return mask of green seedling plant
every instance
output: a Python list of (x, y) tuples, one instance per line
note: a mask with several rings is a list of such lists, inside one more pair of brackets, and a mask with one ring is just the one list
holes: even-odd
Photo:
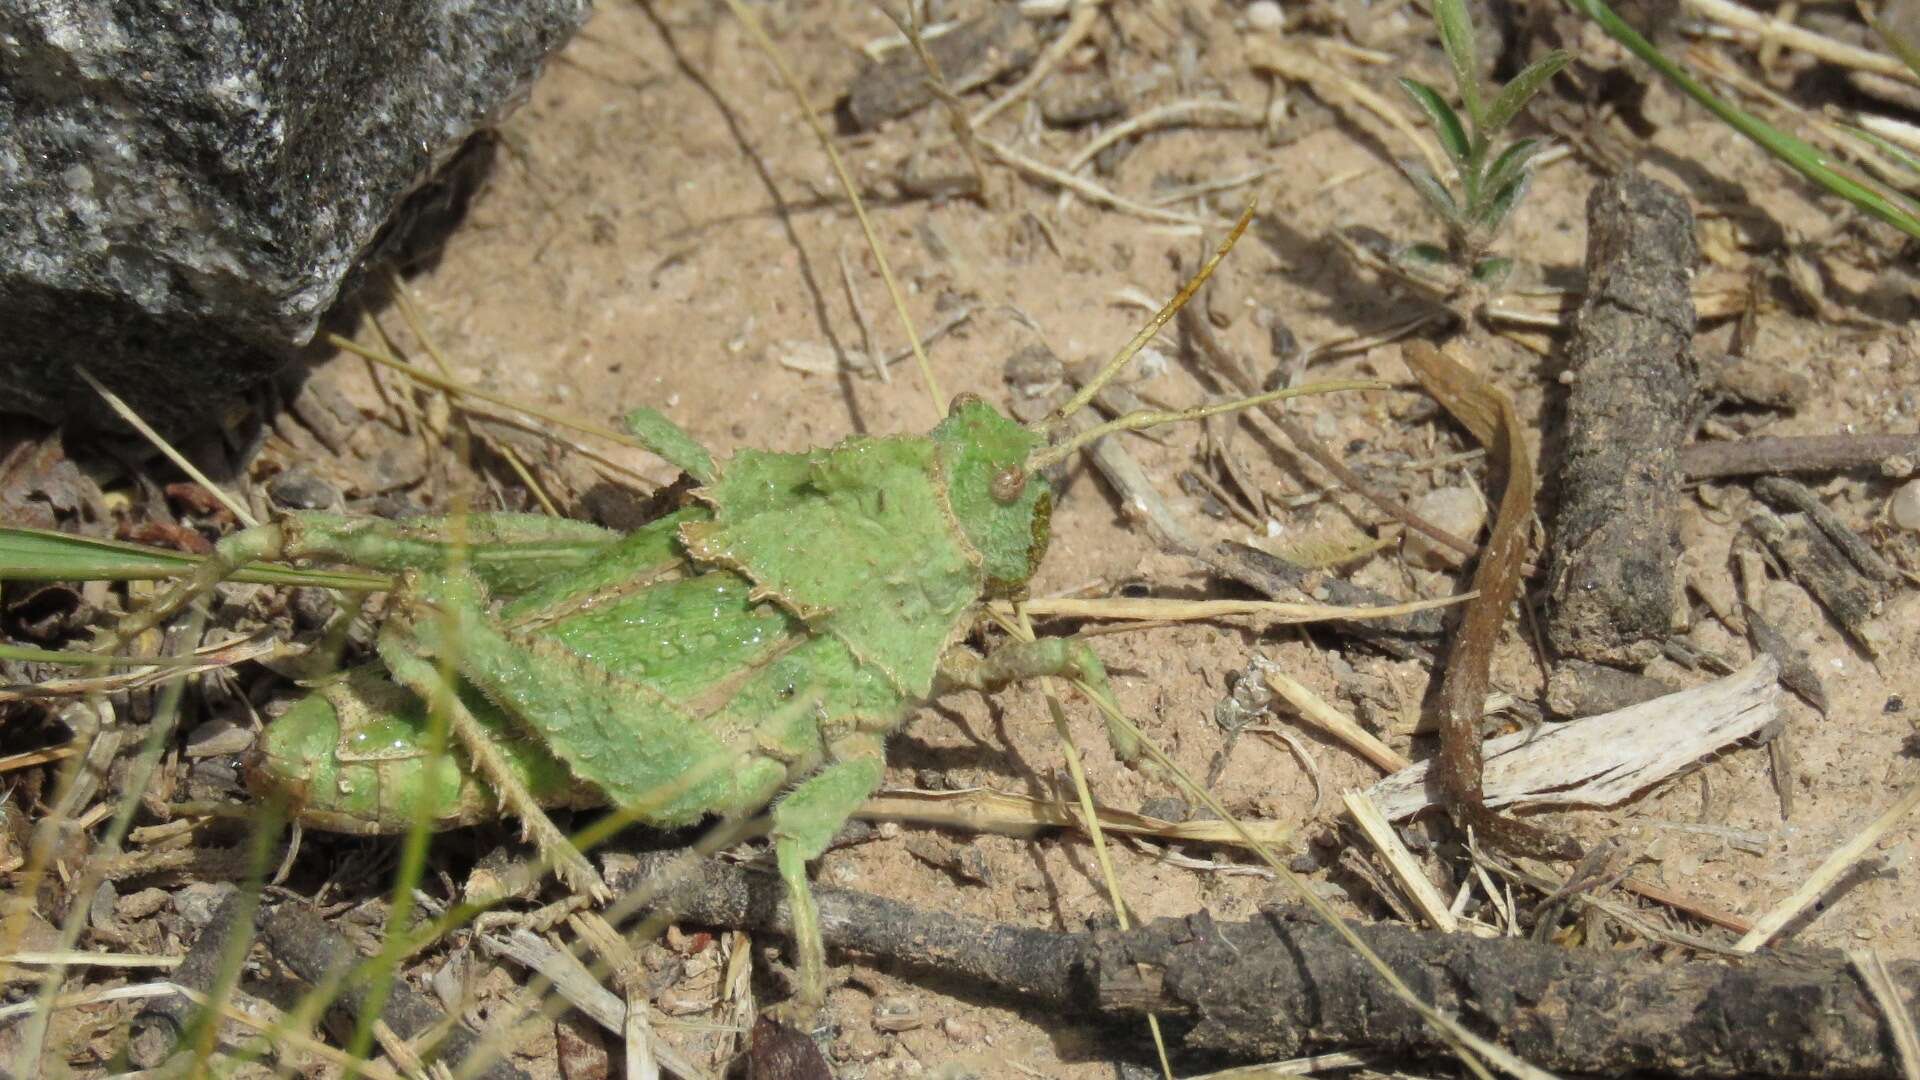
[(1437, 88), (1406, 76), (1397, 82), (1426, 116), (1455, 174), (1450, 183), (1416, 161), (1402, 162), (1402, 169), (1447, 230), (1447, 245), (1411, 244), (1396, 252), (1395, 263), (1418, 278), (1441, 282), (1461, 276), (1486, 289), (1496, 289), (1512, 271), (1512, 259), (1491, 254), (1494, 244), (1528, 189), (1535, 159), (1549, 145), (1540, 138), (1528, 137), (1502, 142), (1503, 132), (1533, 97), (1570, 59), (1558, 49), (1536, 60), (1488, 98), (1481, 91), (1474, 31), (1463, 0), (1434, 0), (1434, 17), (1462, 108), (1457, 111)]

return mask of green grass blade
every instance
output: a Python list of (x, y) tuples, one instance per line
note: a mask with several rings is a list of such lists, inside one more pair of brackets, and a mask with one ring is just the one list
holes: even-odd
[(1554, 50), (1525, 68), (1506, 84), (1488, 110), (1484, 126), (1479, 130), (1486, 139), (1491, 140), (1512, 121), (1538, 91), (1570, 61), (1570, 54), (1560, 50)]
[[(0, 581), (160, 580), (190, 575), (201, 561), (193, 556), (129, 543), (72, 536), (46, 530), (0, 527)], [(268, 564), (255, 564), (242, 568), (230, 580), (255, 584), (321, 587), (360, 591), (377, 591), (389, 588), (392, 582), (386, 576), (338, 571), (314, 570)]]
[(1458, 116), (1435, 89), (1414, 79), (1402, 77), (1397, 80), (1400, 86), (1429, 117), (1438, 140), (1456, 167), (1464, 172), (1469, 159), (1470, 147), (1466, 132)]
[(1644, 39), (1601, 0), (1567, 0), (1575, 9), (1595, 21), (1606, 32), (1721, 120), (1806, 177), (1915, 239), (1920, 239), (1920, 218), (1870, 187), (1830, 166), (1820, 150), (1723, 100)]
[[(1862, 141), (1874, 150), (1891, 158), (1893, 163), (1869, 160), (1866, 166), (1889, 187), (1894, 195), (1920, 211), (1920, 202), (1916, 202), (1914, 187), (1920, 183), (1920, 158), (1911, 151), (1867, 129), (1847, 124), (1839, 124), (1840, 128)], [(1906, 175), (1898, 175), (1898, 170), (1904, 170)]]
[(1469, 118), (1477, 132), (1488, 130), (1481, 104), (1478, 80), (1477, 48), (1472, 24), (1463, 0), (1435, 0), (1434, 15), (1444, 49), (1451, 62), (1457, 87)]

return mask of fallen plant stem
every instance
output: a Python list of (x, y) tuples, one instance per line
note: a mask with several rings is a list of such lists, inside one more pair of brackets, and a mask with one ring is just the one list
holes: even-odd
[(1489, 809), (1485, 803), (1480, 725), (1490, 681), (1491, 657), (1519, 589), (1529, 527), (1532, 521), (1535, 480), (1533, 457), (1510, 399), (1474, 371), (1422, 341), (1410, 342), (1402, 353), (1428, 391), (1489, 450), (1490, 457), (1505, 463), (1506, 481), (1489, 538), (1472, 578), (1477, 597), (1467, 604), (1454, 637), (1437, 702), (1441, 726), (1441, 753), (1436, 766), (1439, 780), (1448, 797), (1448, 811), (1462, 827), (1471, 827), (1485, 840), (1512, 851), (1562, 859), (1579, 858), (1579, 846), (1569, 838), (1557, 836)]
[[(1399, 1057), (1437, 1057), (1448, 1053), (1442, 1038), (1378, 981), (1334, 931), (1291, 909), (1278, 909), (1246, 923), (1219, 923), (1203, 915), (1154, 922), (1131, 932), (1064, 933), (967, 919), (873, 895), (823, 886), (816, 889), (826, 943), (897, 966), (939, 973), (1081, 1015), (1134, 1019), (1151, 1010), (1188, 1020), (1183, 1048), (1256, 1061), (1336, 1050), (1372, 1050)], [(1371, 925), (1356, 932), (1436, 1004), (1540, 1067), (1582, 1073), (1660, 1072), (1698, 1076), (1867, 1077), (1899, 1069), (1877, 1005), (1843, 955), (1821, 951), (1778, 960), (1664, 962), (1648, 956), (1566, 949), (1519, 939), (1486, 939)], [(779, 881), (770, 875), (709, 860), (669, 891), (666, 902), (684, 922), (785, 934), (788, 916)], [(611, 876), (616, 889), (639, 888), (676, 853), (659, 853)], [(1908, 994), (1920, 989), (1920, 962), (1895, 962), (1889, 973)], [(1802, 1002), (1806, 1008), (1777, 1009), (1780, 1001)]]

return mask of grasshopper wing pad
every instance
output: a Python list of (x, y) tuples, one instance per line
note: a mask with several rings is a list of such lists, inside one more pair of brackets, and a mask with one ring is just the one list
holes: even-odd
[(855, 438), (830, 449), (800, 455), (744, 451), (727, 463), (719, 480), (702, 494), (714, 508), (714, 522), (685, 525), (681, 534), (694, 558), (740, 571), (760, 589), (818, 629), (842, 639), (859, 659), (882, 670), (903, 693), (922, 698), (930, 693), (936, 664), (983, 588), (984, 574), (947, 508), (935, 448), (923, 437)]
[(663, 825), (690, 823), (712, 810), (724, 810), (750, 801), (763, 786), (738, 771), (740, 754), (700, 724), (698, 719), (652, 686), (617, 676), (557, 641), (538, 635), (509, 635), (492, 622), (472, 595), (461, 596), (457, 582), (449, 580), (432, 600), (456, 619), (457, 642), (439, 641), (442, 619), (422, 619), (416, 630), (435, 653), (446, 654), (449, 646), (461, 673), (493, 702), (538, 734), (554, 757), (568, 763), (575, 775), (603, 790), (615, 803), (637, 811), (640, 819)]

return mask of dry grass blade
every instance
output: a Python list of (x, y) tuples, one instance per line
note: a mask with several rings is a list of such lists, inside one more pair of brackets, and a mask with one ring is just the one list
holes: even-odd
[(1362, 833), (1382, 856), (1400, 887), (1431, 926), (1442, 933), (1455, 933), (1459, 928), (1459, 921), (1453, 914), (1446, 899), (1427, 877), (1385, 817), (1364, 791), (1348, 790), (1342, 796), (1349, 814)]
[(1735, 946), (1740, 952), (1753, 952), (1769, 941), (1816, 902), (1888, 832), (1909, 812), (1920, 805), (1920, 784), (1914, 784), (1901, 794), (1888, 809), (1824, 860), (1795, 893), (1769, 911)]
[(1004, 94), (973, 114), (969, 123), (977, 130), (1002, 112), (1027, 96), (1090, 34), (1105, 0), (1072, 0), (1067, 27), (1048, 46), (1027, 74)]
[(1303, 716), (1337, 738), (1383, 771), (1394, 772), (1409, 766), (1408, 760), (1301, 683), (1272, 666), (1264, 669), (1265, 680), (1269, 688), (1291, 705)]
[(1910, 83), (1920, 82), (1920, 78), (1899, 59), (1884, 53), (1851, 45), (1802, 28), (1782, 19), (1765, 15), (1728, 0), (1686, 0), (1686, 5), (1707, 19), (1758, 35), (1764, 43), (1775, 43), (1799, 50), (1841, 66), (1903, 80)]
[[(938, 792), (903, 789), (884, 790), (861, 806), (857, 816), (870, 821), (896, 821), (956, 828), (983, 833), (1027, 837), (1044, 828), (1084, 828), (1084, 819), (1079, 809), (1062, 803), (981, 788)], [(1156, 838), (1165, 841), (1244, 847), (1251, 846), (1241, 833), (1218, 821), (1170, 822), (1105, 806), (1095, 806), (1095, 816), (1101, 828), (1111, 832)], [(1279, 821), (1244, 821), (1245, 833), (1257, 843), (1279, 845), (1290, 841), (1294, 830)]]
[[(1423, 611), (1452, 606), (1469, 600), (1476, 594), (1471, 593), (1435, 599), (1380, 606), (1344, 606), (1257, 600), (1183, 600), (1144, 598), (1036, 598), (1023, 603), (1030, 615), (1072, 618), (1117, 619), (1164, 622), (1192, 621), (1251, 615), (1268, 622), (1288, 624), (1338, 620), (1391, 618)], [(1008, 609), (1001, 601), (991, 606), (997, 611)]]
[(1389, 131), (1422, 155), (1433, 176), (1444, 177), (1452, 173), (1433, 140), (1421, 137), (1401, 109), (1371, 88), (1301, 48), (1264, 41), (1252, 41), (1248, 47), (1248, 58), (1253, 67), (1290, 80), (1308, 83), (1317, 95), (1335, 106), (1385, 146), (1393, 145)]
[(244, 505), (213, 482), (154, 429), (118, 396), (101, 384), (83, 367), (75, 366), (73, 370), (108, 404), (111, 409), (145, 438), (187, 476), (211, 494), (242, 524), (249, 527), (257, 525), (258, 521)]

